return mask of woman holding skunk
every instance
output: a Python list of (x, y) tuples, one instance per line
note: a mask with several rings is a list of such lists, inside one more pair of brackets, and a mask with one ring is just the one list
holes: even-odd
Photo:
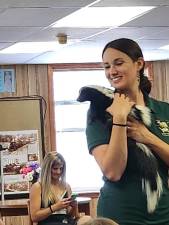
[[(160, 127), (162, 123), (169, 127), (169, 104), (164, 102), (158, 101), (148, 96), (151, 90), (151, 83), (144, 74), (144, 66), (145, 64), (142, 52), (138, 44), (131, 39), (121, 38), (108, 43), (103, 50), (102, 57), (105, 74), (111, 86), (115, 88), (115, 91), (113, 103), (105, 110), (107, 120), (103, 122), (99, 119), (93, 118), (91, 110), (89, 108), (86, 132), (89, 152), (93, 155), (103, 174), (104, 185), (101, 189), (97, 210), (97, 216), (106, 217), (114, 220), (121, 225), (169, 225), (169, 195), (168, 182), (169, 152), (169, 132), (164, 134)], [(143, 174), (138, 173), (138, 164), (134, 156), (134, 152), (136, 145), (130, 145), (129, 139), (139, 143), (145, 144), (150, 150), (145, 150), (145, 155), (153, 160), (153, 166), (149, 165), (144, 167), (144, 160), (141, 162), (137, 159), (142, 168)], [(133, 106), (137, 105), (150, 108), (151, 119), (151, 123), (150, 127), (146, 126), (130, 116), (128, 116)], [(158, 171), (158, 176), (156, 177), (157, 183), (151, 184), (147, 189), (147, 182), (143, 183), (142, 176), (146, 176), (147, 170), (152, 171), (156, 167)], [(145, 189), (150, 191), (145, 194)], [(146, 205), (149, 201), (149, 206)]]

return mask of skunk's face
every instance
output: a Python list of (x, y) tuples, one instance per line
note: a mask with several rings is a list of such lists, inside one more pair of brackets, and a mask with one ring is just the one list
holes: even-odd
[(92, 86), (85, 86), (80, 89), (79, 98), (78, 96), (77, 101), (82, 102), (86, 101), (90, 101), (91, 102), (91, 106), (96, 108), (96, 110), (98, 110), (105, 111), (107, 107), (111, 105), (113, 100), (114, 94), (113, 90), (103, 87), (95, 85), (90, 85)]

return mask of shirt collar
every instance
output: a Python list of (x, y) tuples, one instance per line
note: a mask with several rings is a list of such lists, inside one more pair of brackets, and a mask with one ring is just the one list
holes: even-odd
[(153, 99), (146, 94), (144, 94), (144, 98), (146, 106), (150, 109), (152, 113), (155, 113), (156, 112), (156, 108), (154, 104)]

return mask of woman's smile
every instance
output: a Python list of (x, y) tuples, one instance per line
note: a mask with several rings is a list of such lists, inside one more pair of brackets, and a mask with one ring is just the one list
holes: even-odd
[(123, 76), (110, 76), (109, 80), (113, 81), (113, 83), (118, 83), (122, 80)]

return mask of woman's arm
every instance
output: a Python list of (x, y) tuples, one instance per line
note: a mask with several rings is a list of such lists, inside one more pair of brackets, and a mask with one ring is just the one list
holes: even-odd
[(47, 218), (47, 217), (53, 213), (51, 211), (50, 208), (47, 208), (41, 209), (41, 188), (40, 183), (36, 182), (38, 183), (33, 184), (30, 191), (30, 210), (31, 218), (33, 222), (37, 222)]
[[(109, 180), (116, 181), (120, 179), (126, 167), (127, 161), (128, 152), (127, 147), (127, 126), (121, 126), (113, 125), (112, 127), (110, 139), (109, 144), (102, 145), (98, 146), (93, 149), (92, 153), (96, 160), (103, 173)], [(113, 103), (106, 111), (113, 116), (113, 123), (116, 124), (127, 124), (127, 117), (134, 103), (134, 102), (130, 101), (128, 97), (127, 97), (123, 94), (116, 93), (114, 99)]]
[(33, 222), (38, 222), (45, 219), (49, 216), (54, 212), (68, 207), (70, 203), (70, 199), (68, 198), (63, 199), (54, 204), (49, 207), (45, 208), (41, 208), (41, 187), (39, 183), (38, 182), (34, 184), (33, 184), (30, 191), (30, 211), (31, 217)]
[(130, 137), (136, 140), (136, 141), (144, 144), (151, 148), (151, 150), (158, 154), (161, 159), (169, 166), (169, 145), (163, 141), (158, 137), (149, 131), (145, 126), (134, 119), (130, 117), (130, 121), (126, 124), (128, 124), (128, 130), (127, 128), (128, 137)]

